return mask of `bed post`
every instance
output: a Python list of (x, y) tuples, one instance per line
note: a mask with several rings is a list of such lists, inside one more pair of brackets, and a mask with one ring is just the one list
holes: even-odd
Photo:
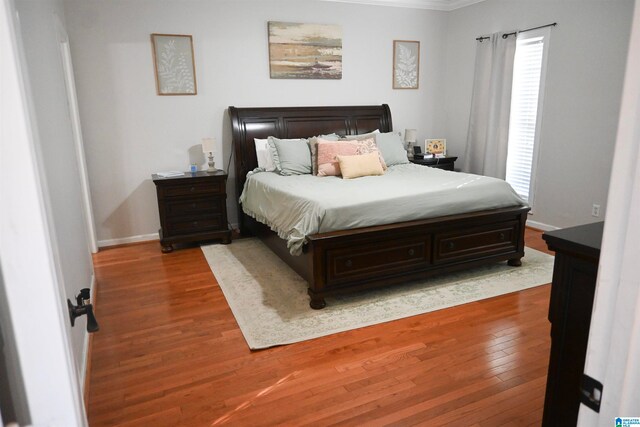
[(241, 142), (244, 137), (244, 130), (240, 121), (238, 109), (233, 106), (229, 106), (228, 111), (232, 127), (232, 149), (234, 153), (235, 180), (236, 192), (235, 196), (237, 205), (238, 223), (238, 227), (242, 235), (247, 235), (248, 231), (247, 229), (246, 218), (239, 201), (246, 177), (249, 171), (246, 161), (246, 156), (243, 150), (244, 148)]
[(511, 258), (507, 261), (509, 266), (520, 267), (522, 264), (521, 258), (524, 256), (524, 249), (525, 245), (524, 238), (527, 216), (528, 218), (528, 209), (526, 212), (522, 212), (519, 216), (520, 224), (520, 229), (518, 233), (517, 254), (519, 256)]

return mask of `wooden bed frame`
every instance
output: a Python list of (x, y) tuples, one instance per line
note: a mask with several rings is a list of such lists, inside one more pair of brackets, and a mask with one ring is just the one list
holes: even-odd
[[(320, 309), (326, 306), (325, 297), (331, 294), (394, 284), (438, 274), (505, 260), (512, 266), (520, 266), (524, 251), (524, 231), (529, 207), (515, 207), (439, 217), (430, 219), (309, 235), (301, 256), (294, 256), (289, 253), (285, 242), (267, 227), (244, 214), (239, 203), (238, 210), (240, 230), (243, 235), (256, 235), (309, 283), (310, 308)], [(297, 138), (332, 133), (347, 135), (366, 133), (378, 129), (382, 132), (392, 131), (391, 113), (387, 104), (375, 106), (300, 107), (268, 108), (229, 108), (235, 154), (236, 196), (238, 200), (243, 189), (247, 173), (257, 167), (254, 139), (272, 136), (280, 138)]]

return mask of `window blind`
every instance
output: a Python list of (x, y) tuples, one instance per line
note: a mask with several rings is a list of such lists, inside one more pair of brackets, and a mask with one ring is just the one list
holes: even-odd
[(544, 37), (532, 37), (517, 40), (515, 56), (509, 129), (506, 180), (522, 198), (530, 202), (530, 194), (532, 186), (532, 172), (538, 110), (538, 105), (544, 45)]

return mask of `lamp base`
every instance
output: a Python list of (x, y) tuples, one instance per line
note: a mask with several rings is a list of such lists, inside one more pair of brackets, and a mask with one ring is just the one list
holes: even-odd
[(206, 172), (216, 172), (218, 169), (215, 168), (215, 163), (213, 159), (213, 153), (211, 152), (209, 152), (208, 159), (208, 166), (209, 166)]
[(406, 149), (408, 159), (410, 159), (410, 160), (414, 158), (414, 150), (413, 146), (411, 142), (409, 142), (407, 146), (407, 151)]

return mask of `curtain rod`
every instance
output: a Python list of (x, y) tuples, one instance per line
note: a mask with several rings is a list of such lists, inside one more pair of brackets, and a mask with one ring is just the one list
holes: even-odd
[[(511, 35), (515, 35), (522, 32), (526, 32), (547, 27), (556, 26), (557, 26), (557, 22), (552, 23), (544, 25), (526, 29), (524, 30), (508, 33), (503, 34), (502, 37), (504, 39)], [(481, 42), (485, 40), (490, 38), (489, 36), (485, 36), (483, 37), (477, 37), (476, 40)]]

